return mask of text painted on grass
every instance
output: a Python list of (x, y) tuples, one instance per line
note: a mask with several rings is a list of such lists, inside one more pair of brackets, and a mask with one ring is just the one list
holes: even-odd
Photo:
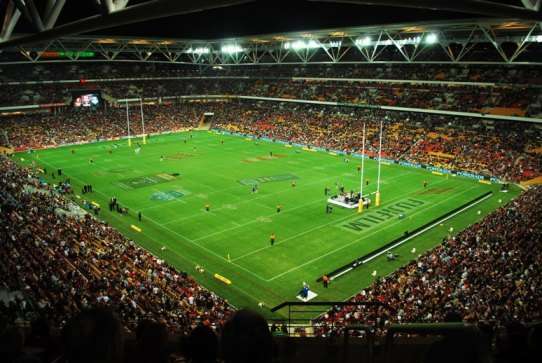
[(239, 180), (239, 183), (243, 185), (252, 185), (271, 182), (277, 182), (298, 179), (298, 177), (292, 174), (283, 174), (281, 175), (267, 176), (248, 179), (243, 179)]
[(373, 227), (388, 220), (393, 219), (400, 218), (404, 216), (408, 216), (408, 213), (425, 204), (425, 202), (417, 199), (409, 198), (386, 207), (373, 210), (369, 210), (360, 215), (359, 217), (354, 220), (347, 223), (342, 223), (340, 226), (350, 231), (359, 232)]

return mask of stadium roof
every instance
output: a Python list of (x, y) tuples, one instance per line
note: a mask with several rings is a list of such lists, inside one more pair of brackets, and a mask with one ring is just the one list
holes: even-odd
[[(409, 1), (389, 0), (368, 1), (356, 0), (261, 1), (241, 0), (96, 0), (92, 1), (38, 0), (5, 0), (0, 7), (0, 13), (4, 12), (4, 21), (0, 38), (0, 48), (19, 54), (7, 60), (39, 61), (44, 51), (59, 51), (68, 54), (69, 60), (81, 60), (81, 55), (95, 54), (98, 60), (168, 61), (173, 63), (226, 64), (337, 62), (345, 61), (376, 62), (390, 61), (407, 62), (445, 61), (456, 62), (538, 62), (536, 50), (542, 46), (542, 32), (540, 24), (539, 0), (464, 1), (414, 0)], [(493, 52), (496, 57), (486, 56), (472, 57), (473, 52), (482, 50)]]

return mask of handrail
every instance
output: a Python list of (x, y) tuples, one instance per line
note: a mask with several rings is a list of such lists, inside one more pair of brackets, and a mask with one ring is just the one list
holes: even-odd
[(344, 301), (332, 301), (314, 302), (308, 301), (310, 302), (294, 301), (286, 301), (270, 309), (273, 313), (287, 306), (289, 307), (294, 306), (364, 306), (362, 305), (371, 306), (381, 306), (386, 308), (392, 311), (396, 311), (392, 307), (387, 304), (377, 301), (362, 301), (358, 302)]

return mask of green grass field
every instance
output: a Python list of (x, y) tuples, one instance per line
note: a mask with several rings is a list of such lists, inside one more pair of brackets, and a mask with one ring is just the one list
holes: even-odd
[[(80, 196), (82, 184), (92, 184), (95, 192), (80, 197), (100, 203), (102, 209), (100, 216), (150, 252), (192, 275), (202, 284), (226, 299), (236, 307), (255, 307), (262, 301), (267, 309), (287, 300), (292, 301), (305, 280), (318, 295), (317, 301), (345, 300), (370, 284), (375, 279), (370, 275), (375, 269), (379, 276), (385, 276), (441, 242), (452, 226), (457, 233), (484, 216), (519, 193), (519, 188), (513, 186), (509, 193), (500, 193), (500, 185), (487, 185), (467, 178), (438, 176), (424, 170), (393, 165), (382, 165), (382, 207), (372, 207), (360, 215), (356, 211), (334, 208), (332, 214), (325, 214), (326, 198), (323, 191), (326, 186), (335, 191), (337, 182), (345, 185), (346, 190), (359, 190), (358, 158), (346, 163), (341, 156), (334, 156), (324, 152), (311, 152), (265, 141), (256, 142), (235, 136), (223, 136), (211, 132), (184, 133), (152, 137), (138, 155), (123, 141), (115, 142), (119, 147), (108, 153), (114, 143), (106, 142), (38, 151), (32, 154), (19, 154), (26, 164), (33, 160), (47, 171), (49, 181), (54, 183), (50, 173), (59, 168), (70, 178), (76, 193)], [(337, 279), (326, 289), (316, 282), (317, 278), (401, 236), (405, 231), (414, 229), (487, 192), (495, 191), (490, 198), (398, 247), (393, 251), (400, 256), (397, 261), (389, 262), (382, 256)], [(367, 191), (374, 192), (376, 188), (377, 163), (368, 160), (365, 175), (370, 181)], [(108, 210), (108, 200), (115, 195), (122, 206), (129, 208), (129, 214), (125, 216)], [(212, 276), (217, 273), (229, 279), (233, 283), (227, 286)], [(256, 179), (259, 183), (259, 192), (253, 194), (251, 185)], [(407, 217), (400, 219), (393, 213), (402, 209)], [(275, 245), (271, 247), (269, 237), (274, 232), (277, 237)], [(205, 272), (196, 272), (195, 265), (203, 266)], [(144, 215), (141, 223), (137, 219), (138, 210)], [(131, 224), (140, 227), (141, 233), (131, 229)], [(423, 188), (423, 180), (428, 180), (428, 188)], [(210, 212), (205, 211), (205, 204), (210, 204)], [(283, 207), (280, 213), (275, 210), (279, 204)], [(264, 315), (274, 316), (264, 308)]]

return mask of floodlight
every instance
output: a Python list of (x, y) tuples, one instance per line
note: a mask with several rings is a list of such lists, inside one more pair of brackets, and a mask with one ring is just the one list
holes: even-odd
[(438, 38), (436, 34), (434, 33), (429, 33), (425, 38), (426, 45), (427, 44), (435, 44), (438, 40)]
[(357, 39), (355, 42), (358, 45), (363, 47), (372, 45), (371, 44), (371, 38), (369, 36), (365, 36), (367, 37)]
[(240, 46), (236, 44), (228, 44), (222, 46), (221, 50), (223, 53), (230, 54), (238, 53), (243, 51), (243, 48)]
[(200, 47), (193, 49), (195, 48), (190, 47), (186, 52), (188, 53), (197, 54), (206, 54), (210, 53), (210, 49), (206, 47)]
[(293, 50), (308, 49), (319, 48), (320, 46), (318, 42), (314, 40), (305, 41), (301, 40), (296, 41), (284, 43), (284, 49), (295, 49)]

